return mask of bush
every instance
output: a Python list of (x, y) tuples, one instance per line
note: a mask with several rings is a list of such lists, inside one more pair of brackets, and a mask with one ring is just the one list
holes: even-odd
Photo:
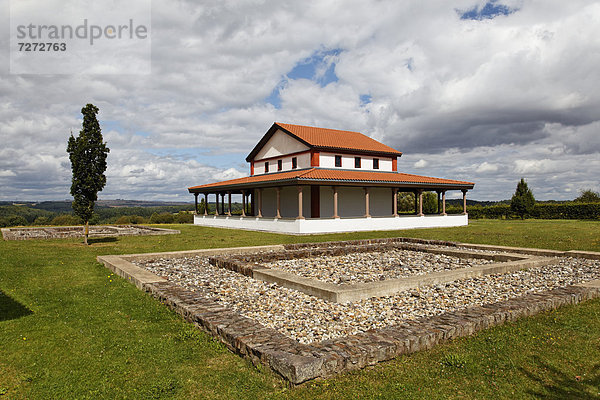
[(173, 214), (167, 212), (159, 214), (155, 212), (151, 215), (150, 219), (150, 223), (153, 224), (169, 224), (174, 223), (174, 219), (175, 219)]
[(433, 214), (437, 213), (437, 206), (438, 206), (436, 193), (430, 192), (427, 192), (423, 193), (423, 213), (426, 214)]
[(78, 225), (82, 224), (82, 221), (77, 217), (71, 214), (63, 214), (56, 217), (51, 221), (51, 225), (56, 225), (65, 226), (74, 225)]
[(115, 222), (116, 225), (128, 225), (132, 224), (130, 216), (120, 216)]
[(180, 211), (175, 217), (175, 222), (180, 224), (193, 223), (193, 214), (188, 212), (182, 211)]
[(26, 219), (22, 216), (14, 215), (8, 215), (10, 216), (2, 217), (0, 219), (0, 227), (25, 226), (29, 224), (28, 223)]
[(586, 203), (593, 203), (600, 202), (600, 194), (597, 192), (595, 192), (590, 189), (585, 189), (587, 190), (581, 190), (580, 192), (580, 196), (578, 197), (574, 200), (575, 202)]
[[(567, 203), (536, 203), (530, 215), (532, 218), (547, 219), (600, 219), (600, 203), (580, 203), (571, 202)], [(519, 216), (511, 211), (510, 205), (501, 204), (490, 206), (469, 206), (467, 210), (470, 218), (475, 219), (505, 219), (516, 218)], [(449, 214), (454, 211), (454, 207), (448, 209)]]
[(50, 218), (41, 216), (42, 217), (37, 217), (33, 223), (35, 225), (50, 225), (51, 223), (51, 222)]

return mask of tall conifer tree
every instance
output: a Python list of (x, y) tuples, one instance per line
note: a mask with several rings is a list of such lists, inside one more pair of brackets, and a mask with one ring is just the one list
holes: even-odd
[(72, 183), (70, 192), (74, 199), (72, 205), (74, 212), (84, 221), (84, 243), (88, 245), (89, 227), (89, 221), (93, 215), (94, 207), (98, 192), (102, 190), (106, 183), (105, 173), (107, 166), (106, 160), (109, 149), (103, 141), (100, 125), (96, 117), (99, 109), (92, 104), (87, 104), (81, 111), (83, 115), (83, 127), (76, 139), (72, 134), (68, 141), (67, 151), (71, 162), (72, 172)]
[(523, 177), (518, 184), (515, 192), (511, 200), (511, 210), (520, 216), (522, 220), (526, 215), (530, 215), (533, 211), (535, 204), (535, 200), (532, 191), (528, 187), (526, 182)]

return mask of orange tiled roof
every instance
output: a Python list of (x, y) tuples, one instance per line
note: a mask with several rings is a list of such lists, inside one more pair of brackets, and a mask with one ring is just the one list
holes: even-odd
[(338, 130), (306, 126), (281, 123), (275, 122), (265, 135), (248, 156), (246, 159), (249, 162), (266, 143), (269, 138), (280, 128), (295, 137), (309, 146), (317, 149), (344, 150), (375, 153), (382, 153), (393, 156), (401, 156), (402, 153), (367, 136), (358, 132)]
[(325, 148), (357, 150), (379, 152), (393, 153), (399, 155), (403, 154), (402, 153), (363, 134), (358, 132), (322, 128), (280, 123), (276, 124), (313, 146)]
[(257, 175), (225, 181), (212, 183), (188, 188), (190, 192), (200, 191), (201, 189), (218, 188), (222, 189), (233, 188), (240, 188), (243, 186), (254, 187), (259, 184), (263, 183), (284, 182), (296, 183), (324, 181), (346, 183), (366, 183), (370, 182), (375, 183), (387, 183), (400, 185), (405, 184), (409, 186), (413, 186), (417, 184), (429, 185), (452, 186), (471, 189), (475, 184), (471, 182), (429, 177), (404, 173), (388, 172), (360, 171), (317, 168), (310, 168), (301, 170), (289, 171), (269, 174)]

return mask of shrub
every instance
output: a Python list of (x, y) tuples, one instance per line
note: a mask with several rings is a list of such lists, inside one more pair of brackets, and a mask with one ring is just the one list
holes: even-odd
[(2, 227), (23, 226), (28, 225), (27, 221), (23, 216), (13, 215), (8, 215), (10, 216), (2, 217), (0, 219), (0, 226)]
[(4, 217), (4, 224), (6, 224), (2, 226), (23, 226), (28, 225), (27, 220), (23, 217), (19, 215), (9, 215), (8, 217)]
[(399, 192), (398, 195), (398, 211), (401, 212), (414, 212), (414, 205), (415, 197), (414, 193), (410, 192)]
[(134, 216), (130, 216), (131, 222), (131, 224), (142, 224), (147, 223), (146, 217), (145, 219), (144, 217), (137, 215), (132, 215)]
[(188, 212), (182, 211), (180, 211), (175, 217), (175, 222), (181, 224), (189, 223), (193, 223), (193, 214)]
[(167, 212), (159, 214), (155, 212), (150, 218), (150, 223), (153, 224), (169, 224), (174, 222), (174, 215), (170, 213)]
[(51, 224), (52, 225), (58, 225), (65, 226), (74, 225), (78, 225), (82, 224), (82, 221), (77, 217), (71, 214), (62, 214), (52, 219)]
[(35, 225), (50, 225), (51, 223), (51, 222), (50, 218), (42, 216), (41, 217), (37, 217), (33, 223)]
[(131, 217), (129, 216), (120, 216), (115, 222), (116, 225), (128, 225), (132, 223), (131, 221)]
[(437, 213), (437, 197), (436, 193), (430, 192), (426, 192), (424, 193), (423, 194), (423, 213), (428, 214), (432, 214)]
[(574, 200), (575, 202), (586, 203), (593, 203), (600, 202), (600, 194), (597, 192), (592, 191), (591, 189), (586, 189), (588, 190), (581, 190), (580, 192), (580, 196), (578, 197)]

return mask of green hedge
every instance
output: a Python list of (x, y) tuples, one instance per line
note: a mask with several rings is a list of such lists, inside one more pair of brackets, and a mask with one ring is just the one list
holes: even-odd
[[(553, 204), (547, 203), (536, 203), (530, 218), (549, 219), (600, 219), (600, 203), (578, 203), (570, 202), (568, 203)], [(509, 219), (518, 218), (518, 216), (512, 212), (509, 204), (502, 204), (490, 206), (469, 206), (468, 209), (469, 218), (476, 219)], [(453, 207), (447, 211), (454, 212)]]

